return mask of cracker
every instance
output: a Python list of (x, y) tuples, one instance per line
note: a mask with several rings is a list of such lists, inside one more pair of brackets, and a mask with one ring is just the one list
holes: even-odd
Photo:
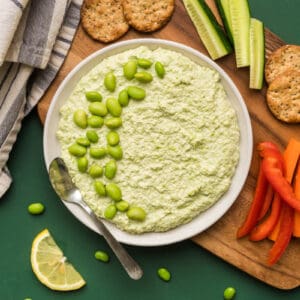
[(290, 123), (300, 123), (300, 72), (293, 69), (289, 69), (282, 73), (273, 80), (269, 86), (267, 92), (267, 103), (272, 113), (279, 119), (285, 122)]
[(279, 48), (271, 54), (269, 58), (266, 63), (265, 70), (265, 76), (266, 80), (269, 84), (281, 73), (288, 69), (294, 69), (299, 71), (300, 73), (300, 46), (294, 45), (286, 45)]
[(128, 23), (138, 31), (147, 32), (151, 32), (159, 29), (165, 25), (171, 17), (174, 10), (175, 4), (174, 0), (122, 0), (122, 3), (125, 17)]
[(121, 0), (85, 0), (81, 10), (82, 25), (85, 30), (92, 38), (105, 43), (108, 43), (118, 39), (125, 34), (129, 30), (129, 26), (124, 17), (123, 8), (121, 4)]

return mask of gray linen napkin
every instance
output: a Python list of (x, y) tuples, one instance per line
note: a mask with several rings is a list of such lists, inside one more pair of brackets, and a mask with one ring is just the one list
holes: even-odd
[(47, 89), (63, 63), (71, 44), (80, 20), (80, 9), (83, 0), (0, 0), (0, 116), (0, 199), (10, 186), (12, 179), (6, 165), (11, 150), (20, 130), (22, 120), (32, 109), (36, 105)]

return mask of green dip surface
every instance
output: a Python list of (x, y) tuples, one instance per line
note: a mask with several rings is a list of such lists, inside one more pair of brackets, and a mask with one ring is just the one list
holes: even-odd
[[(77, 168), (76, 158), (69, 154), (68, 148), (77, 138), (85, 136), (86, 129), (78, 128), (73, 121), (73, 112), (80, 108), (88, 112), (89, 101), (85, 99), (85, 92), (95, 90), (102, 93), (104, 103), (108, 97), (118, 98), (118, 92), (130, 85), (139, 86), (146, 90), (146, 98), (141, 101), (130, 100), (129, 105), (123, 108), (122, 116), (123, 124), (117, 131), (120, 137), (120, 144), (123, 149), (123, 158), (117, 162), (118, 169), (115, 177), (112, 181), (118, 184), (122, 191), (123, 199), (131, 206), (137, 206), (145, 209), (146, 217), (144, 221), (129, 220), (125, 212), (118, 212), (111, 221), (120, 229), (131, 233), (158, 232), (166, 231), (190, 221), (218, 201), (229, 188), (239, 159), (239, 144), (240, 134), (236, 113), (228, 99), (217, 72), (209, 68), (201, 66), (178, 52), (160, 48), (153, 50), (142, 46), (110, 57), (104, 60), (80, 80), (73, 92), (61, 109), (61, 116), (57, 133), (61, 148), (61, 155), (68, 167), (75, 183), (81, 191), (85, 200), (98, 216), (102, 217), (106, 207), (114, 202), (110, 198), (97, 195), (93, 186), (93, 179), (86, 173), (80, 173)], [(122, 67), (131, 57), (146, 58), (154, 62), (148, 71), (153, 75), (153, 81), (149, 83), (139, 83), (136, 79), (128, 80), (124, 77)], [(106, 91), (103, 82), (104, 75), (111, 71), (115, 73), (117, 85), (115, 92)], [(104, 126), (98, 130), (99, 140), (96, 145), (107, 147), (106, 136), (109, 129)], [(157, 60), (165, 66), (165, 78), (159, 78), (155, 73), (154, 64)], [(89, 158), (90, 166), (94, 161), (103, 166), (111, 157), (107, 156), (99, 160)], [(103, 176), (100, 180), (106, 183), (111, 182)]]

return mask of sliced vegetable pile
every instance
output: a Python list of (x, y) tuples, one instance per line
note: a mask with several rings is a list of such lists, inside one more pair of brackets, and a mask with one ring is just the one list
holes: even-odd
[(251, 17), (248, 0), (215, 0), (216, 4), (224, 26), (225, 30), (218, 23), (213, 13), (204, 0), (183, 0), (186, 9), (194, 24), (203, 43), (212, 59), (215, 60), (225, 56), (231, 53), (233, 47), (235, 51), (236, 61), (237, 68), (245, 67), (249, 67), (250, 75), (249, 87), (252, 89), (261, 89), (263, 85), (265, 53), (264, 32), (264, 26), (262, 22)]
[(282, 155), (277, 146), (271, 142), (263, 142), (259, 144), (257, 148), (262, 159), (254, 197), (250, 209), (244, 222), (237, 232), (237, 237), (241, 238), (249, 234), (250, 241), (259, 241), (268, 238), (274, 242), (269, 254), (267, 263), (271, 265), (275, 264), (281, 257), (288, 245), (292, 237), (300, 237), (300, 142), (293, 138), (291, 138), (283, 154)]

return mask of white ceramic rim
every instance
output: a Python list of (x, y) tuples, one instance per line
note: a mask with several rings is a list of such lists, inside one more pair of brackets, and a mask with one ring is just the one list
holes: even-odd
[[(114, 225), (106, 221), (104, 223), (119, 242), (130, 245), (141, 246), (160, 246), (175, 243), (192, 237), (202, 232), (211, 226), (221, 218), (228, 210), (237, 198), (245, 183), (250, 167), (252, 156), (253, 140), (251, 123), (247, 108), (242, 97), (234, 83), (221, 67), (205, 55), (188, 46), (167, 40), (146, 38), (119, 42), (106, 47), (92, 54), (79, 63), (65, 78), (57, 90), (50, 105), (45, 122), (43, 139), (44, 155), (47, 171), (51, 160), (60, 155), (60, 148), (55, 135), (57, 128), (59, 116), (59, 109), (80, 79), (85, 74), (104, 58), (139, 46), (144, 45), (154, 49), (158, 47), (165, 48), (179, 52), (189, 57), (198, 63), (215, 69), (220, 75), (223, 84), (231, 102), (237, 113), (241, 136), (240, 141), (240, 159), (233, 177), (230, 189), (222, 196), (220, 200), (207, 210), (188, 223), (166, 232), (158, 233), (146, 233), (137, 235), (128, 233), (120, 230)], [(76, 218), (92, 230), (101, 234), (97, 228), (83, 211), (78, 206), (63, 202)]]

